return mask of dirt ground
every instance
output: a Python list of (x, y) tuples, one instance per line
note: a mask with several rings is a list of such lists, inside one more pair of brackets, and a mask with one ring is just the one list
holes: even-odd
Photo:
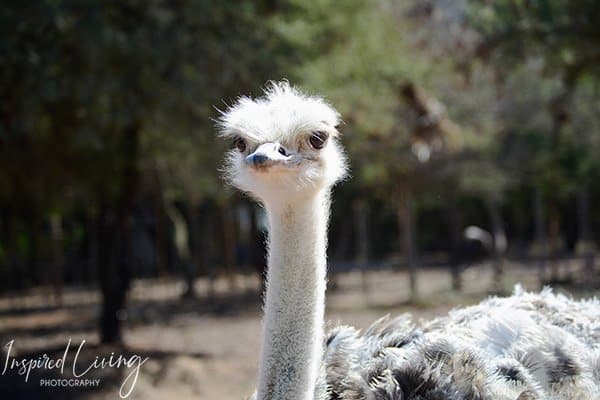
[[(99, 311), (98, 294), (90, 290), (72, 289), (65, 293), (62, 307), (48, 306), (49, 298), (45, 291), (37, 291), (26, 297), (0, 299), (0, 338), (4, 344), (14, 340), (11, 356), (35, 358), (47, 353), (51, 356), (61, 356), (70, 337), (75, 348), (84, 340), (88, 341), (79, 362), (88, 366), (97, 355), (121, 354), (149, 357), (143, 364), (129, 399), (193, 399), (210, 400), (247, 399), (254, 389), (260, 343), (260, 300), (258, 292), (259, 283), (255, 278), (239, 276), (234, 284), (236, 288), (233, 292), (224, 279), (217, 282), (217, 300), (210, 304), (205, 297), (184, 301), (180, 299), (181, 284), (171, 281), (137, 281), (131, 293), (128, 314), (123, 316), (126, 326), (125, 337), (126, 349), (99, 347), (95, 327)], [(450, 276), (445, 269), (427, 269), (420, 271), (418, 284), (420, 296), (416, 302), (409, 302), (408, 280), (406, 274), (383, 271), (368, 273), (365, 282), (358, 271), (337, 276), (337, 289), (328, 292), (327, 317), (330, 325), (342, 323), (364, 328), (381, 316), (387, 314), (395, 315), (408, 312), (416, 319), (427, 319), (444, 314), (453, 307), (475, 303), (488, 295), (487, 289), (492, 287), (492, 274), (489, 265), (468, 269), (464, 274), (465, 290), (459, 295), (450, 291)], [(108, 368), (94, 370), (87, 376), (101, 379), (99, 388), (40, 388), (40, 379), (68, 377), (70, 372), (34, 370), (27, 383), (15, 370), (0, 376), (0, 397), (13, 399), (119, 399), (119, 388), (130, 370)], [(536, 270), (520, 265), (508, 265), (504, 286), (508, 292), (517, 281), (530, 289), (538, 289)], [(197, 293), (206, 293), (207, 282), (198, 280)], [(600, 293), (589, 289), (580, 296)], [(4, 353), (0, 367), (4, 367), (6, 357)]]

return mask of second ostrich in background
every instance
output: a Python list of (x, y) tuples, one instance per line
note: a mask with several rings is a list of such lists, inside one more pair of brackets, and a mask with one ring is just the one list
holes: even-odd
[(307, 96), (283, 82), (269, 84), (262, 99), (242, 97), (220, 117), (219, 126), (221, 135), (232, 140), (234, 147), (227, 155), (226, 176), (232, 184), (255, 198), (265, 207), (269, 219), (268, 266), (262, 344), (256, 400), (366, 399), (423, 400), (471, 400), (598, 399), (600, 391), (600, 306), (597, 300), (579, 302), (545, 291), (539, 294), (530, 294), (518, 289), (512, 297), (489, 299), (475, 306), (453, 311), (448, 316), (418, 325), (413, 324), (407, 315), (391, 320), (383, 317), (362, 334), (354, 328), (342, 326), (325, 335), (324, 326), (327, 230), (331, 187), (345, 176), (346, 164), (344, 153), (338, 141), (339, 114), (321, 98)]

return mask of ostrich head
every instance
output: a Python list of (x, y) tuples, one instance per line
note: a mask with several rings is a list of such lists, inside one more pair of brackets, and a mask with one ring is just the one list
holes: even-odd
[(267, 86), (263, 97), (254, 99), (242, 96), (236, 103), (223, 113), (218, 122), (221, 136), (232, 140), (233, 147), (226, 157), (225, 174), (229, 181), (240, 190), (247, 192), (263, 202), (300, 198), (306, 194), (314, 193), (331, 186), (345, 175), (346, 165), (343, 150), (337, 141), (339, 117), (338, 113), (322, 99), (305, 95), (285, 82), (272, 82)]

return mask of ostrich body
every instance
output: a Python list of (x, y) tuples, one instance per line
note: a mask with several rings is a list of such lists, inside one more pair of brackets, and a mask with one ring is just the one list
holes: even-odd
[(225, 170), (227, 178), (233, 185), (257, 199), (266, 209), (269, 223), (268, 266), (260, 363), (257, 390), (253, 398), (260, 400), (467, 400), (600, 399), (600, 305), (597, 300), (577, 301), (547, 291), (537, 294), (527, 293), (518, 288), (513, 296), (506, 298), (491, 298), (478, 305), (450, 312), (448, 316), (416, 325), (406, 315), (395, 319), (381, 318), (363, 333), (351, 327), (337, 327), (325, 336), (324, 319), (326, 276), (326, 247), (331, 187), (345, 176), (346, 164), (336, 128), (339, 122), (338, 113), (320, 98), (307, 96), (283, 82), (269, 84), (262, 98), (241, 97), (219, 120), (220, 135), (233, 140), (235, 147), (228, 153)]

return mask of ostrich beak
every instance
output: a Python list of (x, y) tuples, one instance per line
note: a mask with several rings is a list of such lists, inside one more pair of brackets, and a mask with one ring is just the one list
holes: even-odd
[(245, 162), (249, 165), (257, 169), (269, 167), (274, 165), (283, 164), (291, 158), (284, 147), (279, 142), (269, 142), (260, 145), (254, 152), (245, 158)]

